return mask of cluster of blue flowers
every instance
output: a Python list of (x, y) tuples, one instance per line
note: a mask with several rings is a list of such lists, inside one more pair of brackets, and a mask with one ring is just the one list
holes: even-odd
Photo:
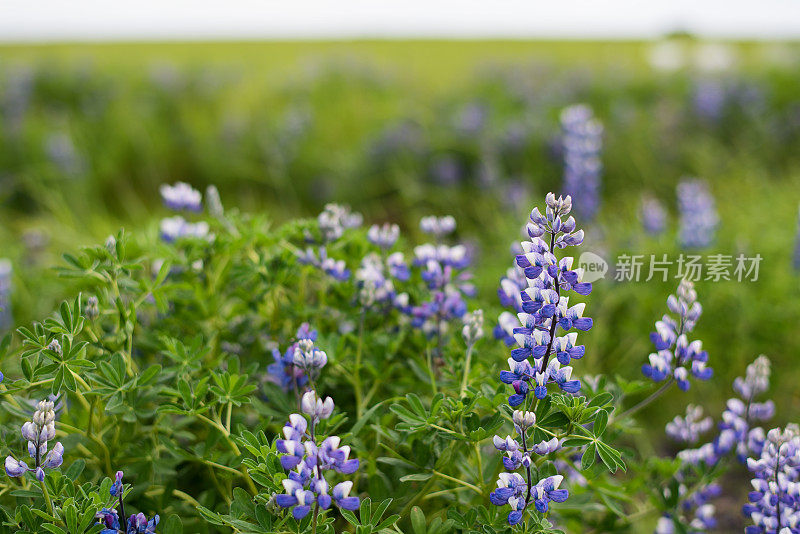
[(677, 185), (677, 194), (680, 216), (679, 243), (685, 248), (704, 248), (709, 246), (713, 243), (717, 226), (719, 222), (714, 199), (705, 182), (697, 179), (684, 179)]
[(301, 399), (301, 413), (292, 413), (283, 429), (283, 438), (276, 441), (277, 451), (281, 454), (280, 461), (283, 468), (288, 471), (288, 477), (282, 481), (286, 493), (274, 496), (274, 503), (283, 508), (290, 508), (295, 519), (299, 520), (307, 516), (315, 504), (319, 510), (327, 510), (335, 503), (340, 509), (357, 510), (361, 504), (358, 497), (350, 495), (353, 485), (352, 481), (347, 480), (331, 486), (324, 473), (332, 471), (344, 474), (352, 474), (359, 468), (359, 460), (349, 458), (350, 446), (342, 445), (339, 436), (331, 435), (321, 441), (317, 435), (317, 426), (320, 421), (330, 417), (334, 408), (333, 400), (329, 396), (323, 400), (314, 390), (308, 390)]
[(657, 350), (649, 355), (649, 363), (642, 365), (642, 371), (644, 375), (656, 382), (660, 382), (668, 378), (677, 382), (679, 388), (685, 392), (690, 386), (689, 379), (690, 375), (702, 380), (707, 380), (712, 376), (713, 370), (707, 366), (708, 356), (700, 340), (689, 341), (687, 336), (693, 329), (702, 312), (702, 307), (697, 300), (697, 295), (692, 281), (682, 280), (677, 288), (677, 295), (670, 295), (667, 300), (668, 308), (676, 317), (665, 314), (655, 325), (656, 331), (650, 334), (650, 338)]
[(800, 271), (800, 215), (798, 215), (797, 231), (796, 235), (794, 248), (793, 252), (792, 263), (793, 267), (796, 271)]
[[(99, 525), (103, 527), (99, 534), (154, 534), (161, 518), (156, 514), (152, 519), (148, 519), (143, 513), (134, 514), (126, 518), (123, 499), (124, 496), (123, 471), (117, 471), (114, 482), (110, 489), (110, 495), (119, 499), (119, 512), (114, 508), (104, 508), (95, 515)], [(121, 527), (125, 524), (125, 528)]]
[[(581, 295), (588, 295), (592, 288), (591, 284), (582, 282), (582, 269), (572, 269), (573, 259), (567, 256), (558, 261), (554, 253), (556, 249), (580, 245), (583, 241), (583, 230), (576, 230), (575, 218), (568, 216), (572, 207), (571, 197), (557, 197), (551, 192), (546, 196), (546, 208), (544, 216), (536, 207), (531, 213), (527, 231), (530, 240), (521, 243), (522, 253), (516, 256), (517, 271), (511, 272), (507, 283), (501, 282), (501, 301), (506, 295), (507, 303), (520, 310), (515, 319), (508, 311), (501, 316), (499, 337), (514, 340), (508, 371), (501, 371), (500, 380), (511, 385), (514, 391), (508, 402), (513, 408), (524, 404), (531, 390), (536, 400), (547, 397), (549, 384), (554, 384), (566, 393), (575, 394), (582, 388), (580, 381), (571, 379), (571, 360), (584, 357), (585, 347), (577, 344), (577, 333), (569, 330), (587, 331), (592, 325), (592, 320), (583, 316), (585, 304), (581, 303), (570, 306), (566, 292), (573, 291)], [(494, 437), (495, 448), (505, 453), (503, 464), (510, 473), (502, 474), (497, 488), (490, 497), (492, 504), (512, 506), (508, 519), (512, 526), (521, 520), (523, 511), (532, 501), (539, 512), (547, 512), (549, 501), (562, 502), (569, 496), (567, 490), (558, 489), (563, 479), (561, 475), (548, 477), (533, 485), (531, 478), (531, 453), (546, 455), (559, 449), (560, 443), (556, 437), (537, 444), (529, 444), (527, 431), (536, 424), (534, 412), (516, 410), (513, 419), (519, 439)], [(525, 467), (527, 479), (513, 472)], [(508, 294), (518, 289), (518, 297)]]
[(344, 260), (337, 260), (328, 256), (328, 247), (342, 237), (347, 229), (355, 228), (361, 225), (364, 218), (358, 213), (351, 212), (348, 207), (332, 203), (326, 205), (324, 209), (317, 218), (319, 236), (315, 237), (308, 232), (305, 240), (311, 244), (306, 249), (298, 258), (301, 263), (315, 266), (334, 279), (341, 281), (348, 280), (351, 273)]
[(359, 292), (358, 297), (360, 302), (364, 308), (370, 308), (377, 305), (393, 306), (404, 310), (408, 304), (408, 295), (404, 293), (397, 294), (393, 281), (407, 281), (410, 277), (410, 270), (402, 252), (388, 253), (399, 238), (399, 227), (395, 224), (387, 224), (381, 226), (372, 224), (367, 233), (367, 241), (380, 248), (380, 253), (372, 252), (365, 255), (355, 275), (356, 284)]
[[(719, 431), (713, 440), (698, 447), (684, 449), (676, 455), (684, 465), (714, 467), (731, 453), (743, 464), (752, 455), (760, 456), (765, 438), (765, 431), (760, 427), (751, 427), (754, 422), (767, 420), (774, 415), (775, 407), (773, 401), (756, 402), (755, 398), (769, 388), (770, 366), (769, 359), (762, 355), (747, 367), (745, 376), (736, 378), (732, 387), (739, 396), (728, 400), (718, 425)], [(690, 524), (694, 532), (701, 532), (715, 527), (714, 506), (708, 502), (722, 493), (719, 485), (715, 483), (703, 486), (691, 494), (682, 482), (679, 487), (683, 513), (695, 512)], [(667, 425), (667, 434), (678, 441), (689, 444), (697, 443), (700, 435), (712, 428), (711, 418), (704, 418), (700, 408), (690, 406), (685, 417), (677, 417)], [(660, 522), (656, 534), (671, 534), (674, 523), (672, 517), (666, 516)], [(682, 480), (685, 475), (679, 471), (677, 479)]]
[(413, 265), (420, 269), (421, 276), (430, 293), (430, 299), (418, 305), (411, 306), (403, 310), (412, 317), (412, 326), (419, 328), (430, 337), (436, 336), (440, 338), (445, 334), (451, 321), (462, 318), (467, 311), (465, 297), (475, 296), (475, 288), (470, 282), (471, 274), (464, 269), (470, 265), (470, 257), (466, 247), (460, 244), (452, 246), (442, 243), (443, 239), (454, 231), (456, 226), (454, 218), (450, 216), (439, 217), (429, 216), (421, 219), (420, 226), (422, 231), (434, 237), (436, 241), (415, 247)]
[(600, 183), (602, 168), (600, 157), (602, 145), (603, 126), (594, 118), (592, 109), (588, 105), (578, 104), (564, 108), (561, 114), (562, 138), (564, 158), (564, 190), (575, 199), (575, 213), (588, 222), (594, 218), (598, 210), (600, 202)]
[[(524, 511), (532, 501), (538, 513), (546, 513), (549, 509), (549, 502), (562, 503), (570, 496), (568, 490), (559, 488), (563, 480), (563, 475), (554, 475), (539, 480), (535, 485), (531, 484), (531, 467), (533, 463), (531, 453), (543, 456), (558, 450), (560, 441), (556, 438), (533, 445), (529, 449), (528, 438), (528, 430), (536, 425), (535, 413), (516, 410), (513, 414), (513, 418), (515, 430), (520, 438), (520, 442), (509, 436), (502, 438), (496, 435), (493, 439), (494, 446), (503, 453), (503, 465), (507, 472), (500, 473), (497, 483), (497, 487), (489, 496), (491, 503), (498, 506), (510, 505), (511, 509), (507, 518), (510, 525), (517, 525), (522, 519)], [(517, 472), (521, 468), (526, 469), (527, 479)]]
[[(180, 181), (173, 185), (163, 184), (160, 188), (160, 193), (165, 206), (174, 211), (200, 212), (202, 208), (202, 194), (187, 184)], [(180, 215), (162, 219), (160, 223), (160, 236), (166, 242), (171, 243), (181, 238), (197, 238), (204, 239), (209, 237), (209, 225), (206, 221), (190, 222)]]
[[(580, 388), (580, 382), (571, 378), (572, 368), (568, 366), (571, 360), (583, 357), (586, 347), (577, 344), (577, 333), (569, 330), (587, 331), (592, 327), (592, 319), (583, 316), (585, 303), (569, 305), (568, 291), (587, 296), (592, 290), (592, 284), (581, 282), (583, 272), (581, 268), (572, 269), (573, 257), (565, 257), (558, 260), (552, 251), (558, 248), (581, 245), (584, 231), (577, 230), (574, 218), (563, 219), (571, 210), (571, 197), (557, 198), (551, 193), (547, 196), (546, 215), (542, 215), (537, 208), (532, 211), (527, 229), (531, 241), (521, 242), (523, 253), (516, 257), (516, 263), (523, 270), (528, 286), (519, 293), (521, 311), (513, 323), (501, 318), (505, 334), (513, 338), (516, 345), (509, 360), (510, 370), (501, 372), (501, 380), (513, 386), (515, 393), (508, 399), (511, 406), (518, 406), (524, 401), (532, 386), (535, 397), (542, 400), (547, 394), (547, 385), (552, 382), (568, 393), (576, 393)], [(549, 244), (543, 237), (549, 235)]]
[(13, 317), (11, 307), (11, 298), (12, 292), (11, 277), (13, 270), (10, 260), (4, 258), (0, 260), (0, 332), (6, 331), (13, 326)]
[(11, 455), (7, 456), (5, 463), (5, 472), (12, 477), (19, 477), (30, 471), (34, 472), (36, 479), (43, 481), (45, 477), (45, 469), (54, 469), (59, 467), (63, 462), (64, 447), (59, 441), (48, 451), (48, 442), (55, 438), (55, 412), (53, 400), (44, 400), (39, 402), (31, 420), (22, 425), (21, 430), (23, 438), (27, 440), (28, 453), (34, 461), (33, 467), (29, 467), (24, 461), (18, 460)]
[(666, 228), (667, 222), (667, 212), (662, 203), (657, 199), (651, 196), (647, 196), (642, 199), (639, 216), (644, 230), (649, 234), (656, 236), (662, 234)]
[(296, 334), (296, 340), (282, 353), (277, 349), (273, 350), (274, 362), (267, 367), (270, 380), (279, 385), (286, 391), (293, 390), (299, 390), (307, 385), (310, 377), (314, 379), (327, 362), (327, 355), (313, 344), (317, 341), (317, 331), (311, 329), (308, 323), (302, 323)]
[(754, 450), (754, 458), (747, 458), (747, 466), (754, 476), (752, 482), (753, 490), (748, 494), (749, 503), (744, 505), (743, 511), (754, 523), (745, 529), (745, 534), (796, 534), (800, 532), (800, 428), (793, 423), (783, 430), (776, 428), (770, 430), (760, 444), (760, 451)]

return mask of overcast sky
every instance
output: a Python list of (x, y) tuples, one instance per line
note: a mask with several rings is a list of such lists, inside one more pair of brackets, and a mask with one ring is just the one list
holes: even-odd
[(653, 37), (679, 29), (711, 37), (800, 38), (800, 0), (416, 0), (222, 0), (214, 2), (199, 0), (0, 0), (0, 41), (115, 40), (148, 39), (383, 37), (539, 37), (616, 38)]

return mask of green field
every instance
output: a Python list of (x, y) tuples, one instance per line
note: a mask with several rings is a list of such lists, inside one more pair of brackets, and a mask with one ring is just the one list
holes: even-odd
[[(700, 282), (698, 290), (706, 310), (698, 329), (718, 372), (712, 384), (686, 394), (723, 402), (732, 380), (757, 353), (768, 353), (780, 370), (773, 386), (783, 420), (799, 413), (797, 357), (800, 341), (793, 333), (800, 318), (800, 285), (792, 264), (800, 192), (799, 45), (795, 43), (727, 43), (737, 61), (727, 72), (704, 72), (691, 67), (674, 72), (655, 72), (648, 63), (652, 42), (392, 41), (316, 42), (162, 43), (7, 45), (0, 47), (0, 88), (5, 96), (27, 75), (26, 103), (19, 124), (12, 124), (12, 103), (5, 103), (0, 148), (0, 242), (14, 265), (13, 313), (20, 324), (41, 316), (71, 290), (49, 270), (63, 253), (101, 240), (120, 227), (154, 232), (164, 211), (158, 200), (158, 184), (184, 180), (199, 188), (216, 183), (226, 204), (278, 220), (317, 214), (326, 201), (341, 201), (364, 213), (367, 221), (392, 220), (414, 236), (420, 215), (451, 212), (459, 222), (459, 236), (479, 245), (476, 304), (494, 316), (498, 308), (494, 293), (497, 281), (512, 260), (507, 251), (530, 206), (549, 190), (560, 190), (562, 163), (549, 152), (559, 135), (558, 112), (574, 102), (589, 102), (604, 126), (602, 209), (587, 246), (606, 253), (678, 254), (674, 187), (685, 174), (708, 180), (722, 219), (712, 253), (759, 253), (764, 257), (758, 283)], [(587, 369), (634, 377), (650, 349), (647, 336), (675, 282), (629, 284), (601, 281), (592, 297), (596, 328), (587, 336)], [(638, 201), (645, 191), (662, 199), (672, 213), (668, 232), (658, 239), (643, 236), (637, 220)], [(698, 81), (714, 80), (733, 96), (716, 120), (700, 119), (691, 104)], [(387, 126), (407, 120), (416, 125), (410, 140), (422, 146), (396, 155), (374, 155), (376, 140)], [(481, 133), (465, 137), (453, 132), (453, 116), (471, 101), (490, 109)], [(430, 178), (430, 165), (443, 155), (459, 161), (465, 177), (451, 186)], [(525, 132), (523, 145), (507, 153), (500, 143), (509, 124), (520, 124)], [(687, 399), (673, 398), (654, 408), (654, 428), (660, 426)], [(476, 177), (488, 154), (495, 166), (496, 182), (485, 188)], [(67, 162), (47, 153), (54, 135), (68, 138)], [(705, 44), (688, 39), (678, 40), (689, 59)], [(752, 88), (752, 100), (736, 95)]]

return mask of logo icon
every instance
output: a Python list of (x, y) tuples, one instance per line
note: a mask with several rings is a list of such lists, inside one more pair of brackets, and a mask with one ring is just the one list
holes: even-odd
[(585, 282), (591, 283), (604, 278), (606, 273), (608, 272), (608, 264), (603, 258), (596, 254), (588, 251), (582, 253), (578, 261), (578, 266), (584, 270), (582, 281)]

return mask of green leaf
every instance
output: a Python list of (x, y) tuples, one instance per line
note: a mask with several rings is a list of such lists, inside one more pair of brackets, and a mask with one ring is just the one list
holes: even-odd
[(428, 480), (432, 477), (432, 473), (414, 473), (416, 474), (411, 474), (403, 476), (399, 479), (401, 482), (420, 481)]
[(415, 534), (427, 534), (427, 527), (425, 517), (423, 512), (418, 506), (414, 506), (411, 511), (411, 521), (413, 530)]
[(162, 528), (162, 534), (183, 534), (183, 528), (182, 521), (178, 515), (172, 513), (169, 517)]
[(608, 413), (607, 411), (600, 409), (595, 417), (593, 429), (595, 436), (602, 436), (606, 428), (608, 421)]
[(591, 443), (586, 449), (582, 457), (581, 462), (581, 470), (587, 470), (594, 464), (595, 460), (596, 447), (595, 443)]

